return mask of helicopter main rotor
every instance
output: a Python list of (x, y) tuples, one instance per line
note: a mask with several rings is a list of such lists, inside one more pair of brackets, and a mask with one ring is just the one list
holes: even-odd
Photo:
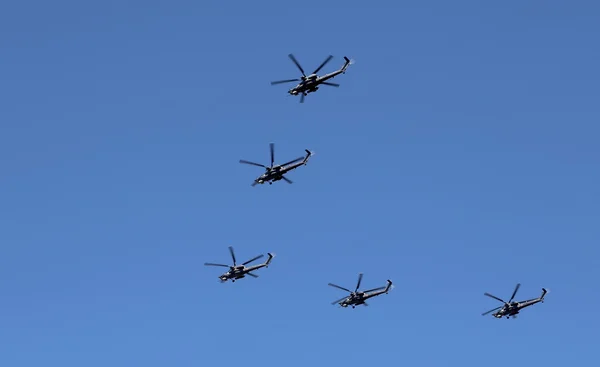
[(362, 296), (368, 293), (381, 290), (387, 288), (385, 287), (379, 287), (359, 292), (358, 290), (360, 287), (362, 281), (363, 275), (363, 273), (359, 273), (358, 279), (356, 287), (354, 291), (352, 291), (348, 289), (332, 283), (328, 283), (328, 285), (345, 291), (351, 294), (336, 301), (332, 302), (332, 305), (340, 302), (348, 298), (349, 297), (353, 298), (357, 296)]
[[(333, 57), (333, 55), (329, 55), (308, 77), (305, 73), (304, 70), (293, 54), (290, 53), (288, 56), (296, 66), (302, 74), (301, 78), (283, 80), (275, 81), (271, 82), (271, 85), (275, 85), (280, 84), (294, 82), (305, 82), (308, 80), (314, 80), (318, 78), (317, 74)], [(293, 95), (300, 94), (300, 103), (303, 103), (306, 95), (306, 91), (299, 91)], [(323, 82), (319, 84), (322, 84), (337, 87), (340, 85), (336, 83)]]
[(279, 84), (283, 83), (299, 81), (303, 81), (307, 79), (311, 76), (315, 76), (333, 57), (333, 55), (328, 55), (326, 59), (308, 76), (306, 75), (304, 70), (293, 54), (290, 53), (288, 56), (291, 60), (296, 66), (298, 68), (302, 75), (301, 79), (295, 79), (283, 80), (271, 82), (271, 85)]
[[(270, 167), (262, 164), (249, 161), (245, 160), (239, 160), (240, 163), (252, 165), (262, 167), (266, 169), (266, 173), (272, 172), (273, 170), (277, 171), (284, 167), (298, 162), (304, 159), (304, 157), (299, 157), (295, 159), (280, 165), (275, 165), (274, 150), (274, 143), (269, 143), (270, 153)], [(291, 184), (293, 182), (287, 178), (282, 176), (281, 178), (287, 182)], [(251, 186), (254, 186), (258, 183), (255, 181)]]
[(497, 310), (501, 309), (505, 307), (510, 307), (515, 296), (516, 296), (517, 292), (519, 289), (521, 284), (519, 283), (518, 283), (515, 288), (511, 297), (508, 302), (505, 301), (498, 297), (488, 293), (484, 293), (484, 295), (497, 300), (503, 303), (504, 305), (491, 310), (484, 313), (481, 315), (486, 315)]
[[(203, 265), (208, 266), (215, 266), (231, 268), (229, 269), (232, 271), (238, 268), (238, 266), (236, 262), (236, 259), (233, 247), (229, 245), (229, 251), (231, 255), (233, 261), (233, 265), (229, 265), (213, 263), (206, 263)], [(248, 264), (260, 258), (264, 257), (264, 254), (261, 254), (241, 264), (239, 267), (243, 268)]]

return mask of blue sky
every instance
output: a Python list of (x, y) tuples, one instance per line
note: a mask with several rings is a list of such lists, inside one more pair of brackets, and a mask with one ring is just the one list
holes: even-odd
[[(597, 364), (598, 317), (600, 187), (598, 129), (600, 6), (596, 1), (510, 1), (492, 4), (483, 1), (339, 2), (102, 1), (98, 2), (30, 0), (0, 4), (0, 366), (212, 366), (217, 363), (274, 366), (332, 365), (501, 366), (512, 363), (552, 366)], [(298, 71), (286, 56), (292, 51), (307, 70), (313, 70), (329, 53), (336, 56), (323, 72), (341, 67), (345, 55), (357, 61), (336, 80), (341, 88), (322, 88), (303, 103), (286, 95), (287, 86), (270, 86), (269, 81), (298, 77)], [(276, 142), (276, 161), (283, 162), (303, 154), (305, 147), (317, 152), (309, 164), (288, 175), (295, 183), (249, 187), (262, 169), (238, 164), (239, 158), (268, 163), (268, 142)], [(219, 268), (203, 267), (204, 262), (228, 262), (231, 244), (240, 260), (271, 251), (278, 256), (259, 278), (219, 284)], [(360, 309), (342, 309), (329, 305), (344, 293), (326, 285), (329, 281), (351, 288), (362, 271), (364, 288), (378, 287), (392, 278), (396, 289)], [(497, 320), (480, 314), (498, 305), (483, 292), (508, 298), (517, 282), (522, 283), (517, 299), (536, 298), (544, 286), (550, 290), (545, 303), (526, 309), (517, 320)]]

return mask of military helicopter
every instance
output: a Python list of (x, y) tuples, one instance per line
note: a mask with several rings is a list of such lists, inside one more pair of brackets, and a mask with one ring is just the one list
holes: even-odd
[(248, 267), (244, 266), (258, 259), (263, 257), (264, 255), (259, 255), (239, 265), (236, 264), (236, 260), (234, 252), (233, 247), (229, 246), (229, 250), (231, 254), (233, 261), (233, 265), (231, 266), (222, 264), (208, 263), (203, 264), (209, 266), (215, 266), (226, 267), (231, 269), (218, 277), (223, 283), (230, 279), (233, 283), (238, 279), (244, 278), (247, 275), (257, 278), (259, 276), (250, 272), (260, 269), (264, 267), (268, 267), (274, 256), (273, 254), (267, 252), (268, 258), (265, 263), (252, 266)]
[(303, 103), (306, 95), (316, 91), (319, 89), (319, 85), (325, 85), (339, 87), (339, 84), (328, 82), (326, 81), (340, 74), (344, 74), (347, 68), (352, 62), (351, 60), (344, 56), (345, 63), (340, 69), (328, 74), (326, 74), (320, 77), (316, 74), (334, 57), (330, 54), (321, 65), (316, 69), (315, 69), (311, 75), (306, 76), (304, 71), (296, 59), (292, 54), (287, 55), (294, 63), (302, 73), (302, 77), (299, 79), (294, 79), (275, 81), (271, 82), (271, 85), (293, 82), (301, 82), (294, 87), (287, 91), (289, 94), (295, 96), (301, 94), (300, 103)]
[(266, 181), (270, 184), (283, 179), (290, 184), (294, 183), (283, 175), (284, 174), (301, 166), (306, 165), (309, 159), (314, 153), (308, 150), (305, 150), (307, 154), (305, 157), (300, 157), (286, 163), (279, 165), (274, 165), (274, 143), (270, 143), (271, 165), (267, 166), (261, 164), (243, 160), (238, 161), (241, 163), (253, 165), (265, 168), (266, 172), (253, 181), (251, 186), (255, 186), (257, 184), (264, 184)]
[(369, 306), (365, 301), (370, 298), (386, 293), (392, 288), (392, 284), (391, 280), (387, 280), (387, 285), (383, 287), (380, 287), (364, 291), (358, 291), (363, 277), (363, 273), (359, 273), (358, 281), (354, 292), (350, 291), (350, 290), (340, 286), (330, 283), (327, 285), (349, 292), (350, 295), (335, 301), (330, 304), (335, 305), (336, 303), (345, 308), (349, 306), (353, 308), (358, 305)]
[(517, 302), (512, 302), (517, 292), (520, 287), (520, 282), (516, 287), (509, 301), (507, 302), (499, 298), (488, 293), (483, 294), (487, 296), (495, 299), (505, 304), (504, 305), (491, 310), (484, 313), (481, 315), (486, 315), (492, 312), (497, 311), (492, 316), (499, 318), (506, 317), (508, 320), (511, 316), (516, 319), (516, 315), (524, 308), (540, 302), (544, 303), (544, 297), (548, 291), (542, 287), (542, 293), (540, 297), (533, 299)]

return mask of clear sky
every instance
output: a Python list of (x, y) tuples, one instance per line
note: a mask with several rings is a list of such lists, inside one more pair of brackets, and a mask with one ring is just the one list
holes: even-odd
[[(0, 367), (211, 366), (233, 364), (251, 366), (503, 366), (516, 363), (537, 366), (597, 365), (599, 332), (600, 226), (600, 108), (600, 4), (596, 1), (303, 1), (26, 1), (2, 1), (0, 13)], [(289, 85), (270, 86), (269, 81), (300, 76), (286, 55), (291, 51), (309, 72), (331, 54), (335, 56), (322, 72), (340, 68), (346, 55), (357, 62), (335, 80), (341, 88), (323, 87), (302, 103), (285, 93)], [(276, 160), (281, 163), (303, 155), (305, 147), (316, 153), (308, 165), (288, 174), (295, 184), (249, 186), (262, 169), (237, 163), (239, 159), (269, 162), (268, 142), (276, 142)], [(269, 251), (277, 255), (270, 267), (234, 284), (217, 282), (221, 269), (202, 266), (204, 262), (228, 262), (230, 244), (241, 261)], [(396, 288), (359, 309), (342, 309), (329, 303), (345, 294), (327, 285), (328, 281), (352, 288), (360, 271), (365, 289), (382, 286), (391, 278)], [(522, 283), (517, 299), (533, 298), (548, 287), (546, 302), (525, 310), (515, 321), (480, 315), (500, 303), (482, 295), (485, 291), (507, 299), (518, 282)]]

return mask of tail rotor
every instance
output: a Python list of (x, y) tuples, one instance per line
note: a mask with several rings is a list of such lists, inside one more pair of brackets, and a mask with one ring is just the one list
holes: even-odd
[(270, 168), (272, 169), (274, 165), (274, 144), (272, 141), (269, 145), (270, 149), (270, 153), (271, 163)]

